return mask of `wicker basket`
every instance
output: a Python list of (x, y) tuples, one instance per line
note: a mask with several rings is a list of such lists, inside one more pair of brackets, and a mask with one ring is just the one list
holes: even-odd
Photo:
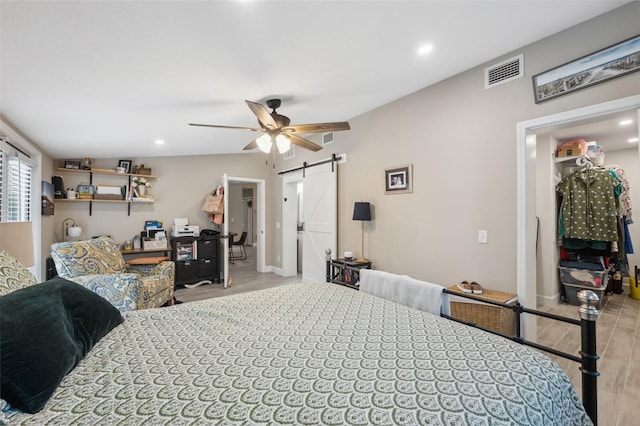
[[(450, 301), (451, 316), (464, 321), (474, 323), (480, 326), (506, 335), (513, 336), (515, 329), (515, 313), (510, 309), (497, 306), (479, 303), (475, 301), (463, 302), (459, 298), (455, 301)], [(483, 289), (483, 294), (476, 296), (496, 302), (512, 304), (516, 302), (516, 295), (487, 289)], [(455, 284), (447, 289), (455, 292), (462, 293)]]

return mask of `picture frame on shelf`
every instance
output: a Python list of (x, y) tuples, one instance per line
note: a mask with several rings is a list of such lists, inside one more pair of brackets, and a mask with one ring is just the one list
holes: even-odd
[(532, 76), (535, 103), (537, 104), (564, 95), (635, 72), (640, 71), (640, 34), (630, 38), (536, 75)]
[(119, 160), (118, 167), (119, 168), (121, 168), (125, 170), (124, 173), (131, 173), (132, 167), (131, 169), (132, 161), (133, 160)]
[(71, 160), (65, 160), (64, 164), (64, 168), (67, 169), (79, 170), (81, 167), (81, 161)]
[(413, 191), (412, 176), (412, 164), (398, 166), (385, 169), (385, 194), (393, 194), (410, 193)]

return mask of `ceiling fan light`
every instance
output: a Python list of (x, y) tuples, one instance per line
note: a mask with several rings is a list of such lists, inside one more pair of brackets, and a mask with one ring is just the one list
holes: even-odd
[(284, 135), (280, 134), (276, 136), (276, 143), (279, 153), (282, 154), (286, 152), (290, 149), (291, 145), (291, 142), (289, 138)]
[(269, 153), (271, 151), (272, 143), (272, 139), (270, 135), (269, 134), (265, 134), (256, 139), (256, 143), (257, 143), (259, 149), (265, 153)]

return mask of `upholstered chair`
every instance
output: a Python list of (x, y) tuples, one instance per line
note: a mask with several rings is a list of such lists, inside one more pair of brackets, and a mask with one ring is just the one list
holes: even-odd
[(82, 285), (106, 299), (122, 312), (163, 306), (167, 302), (172, 303), (174, 294), (174, 262), (166, 261), (152, 265), (126, 265), (119, 246), (111, 237), (99, 237), (92, 240), (55, 243), (51, 245), (51, 253), (59, 276)]
[(36, 284), (37, 280), (30, 271), (5, 251), (0, 250), (0, 297), (14, 291)]

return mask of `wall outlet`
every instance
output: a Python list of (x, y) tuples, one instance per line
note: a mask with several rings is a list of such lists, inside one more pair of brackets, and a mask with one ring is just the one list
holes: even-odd
[(478, 233), (478, 243), (485, 244), (489, 243), (488, 242), (488, 231), (486, 230), (479, 230)]
[(278, 254), (277, 259), (278, 263), (280, 261), (280, 257)]

